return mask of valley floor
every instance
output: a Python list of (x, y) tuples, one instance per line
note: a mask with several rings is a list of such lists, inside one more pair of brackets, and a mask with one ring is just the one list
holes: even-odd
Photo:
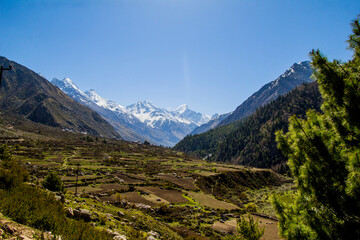
[[(29, 171), (31, 184), (39, 185), (50, 171), (56, 171), (61, 177), (67, 189), (64, 199), (64, 207), (69, 218), (82, 219), (101, 229), (105, 229), (115, 237), (130, 239), (184, 239), (193, 237), (197, 239), (222, 239), (230, 235), (236, 235), (236, 220), (247, 211), (255, 211), (274, 216), (269, 197), (273, 193), (288, 191), (292, 186), (289, 180), (268, 170), (250, 169), (238, 166), (218, 164), (190, 158), (183, 153), (164, 148), (127, 142), (74, 135), (73, 139), (69, 138), (65, 140), (53, 139), (39, 140), (7, 139), (2, 141), (9, 144), (15, 159), (20, 161)], [(263, 239), (278, 239), (276, 220), (254, 216), (266, 229)]]

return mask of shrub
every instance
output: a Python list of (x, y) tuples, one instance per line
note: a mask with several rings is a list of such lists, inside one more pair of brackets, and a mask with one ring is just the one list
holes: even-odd
[(245, 210), (249, 212), (257, 212), (257, 206), (256, 204), (251, 202), (251, 203), (246, 204), (245, 206)]
[(56, 235), (60, 235), (64, 239), (113, 239), (110, 235), (103, 231), (97, 230), (89, 224), (84, 222), (66, 218), (63, 204), (55, 199), (53, 195), (44, 191), (39, 188), (24, 184), (15, 187), (8, 191), (1, 191), (0, 194), (1, 201), (0, 202), (0, 211), (5, 215), (17, 222), (23, 224), (45, 231), (51, 231)]
[(46, 176), (46, 177), (43, 183), (43, 187), (51, 191), (65, 192), (65, 187), (60, 177), (56, 172), (52, 171)]
[(0, 167), (0, 189), (4, 189), (8, 190), (18, 185), (27, 180), (29, 175), (25, 168), (21, 167), (12, 157), (8, 147), (5, 143), (5, 145), (0, 146), (0, 158), (1, 162)]
[(247, 215), (248, 220), (247, 218), (246, 220), (244, 216), (241, 217), (239, 222), (238, 225), (238, 229), (240, 236), (247, 240), (257, 240), (261, 238), (264, 233), (264, 228), (259, 228), (258, 223), (258, 222), (254, 220), (250, 214)]

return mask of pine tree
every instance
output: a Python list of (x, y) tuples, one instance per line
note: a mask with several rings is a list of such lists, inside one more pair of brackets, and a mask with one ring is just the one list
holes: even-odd
[(274, 197), (273, 201), (279, 218), (280, 234), (287, 239), (360, 239), (360, 27), (359, 18), (352, 23), (353, 33), (348, 40), (349, 48), (353, 50), (354, 54), (352, 59), (344, 64), (338, 61), (329, 62), (317, 49), (311, 52), (314, 74), (323, 98), (322, 113), (318, 113), (312, 110), (308, 111), (306, 120), (299, 119), (295, 116), (290, 117), (289, 129), (288, 133), (277, 132), (278, 146), (289, 159), (288, 163), (297, 185), (297, 190), (293, 203), (285, 203)]
[(54, 171), (50, 171), (50, 172), (45, 178), (43, 184), (44, 188), (45, 188), (51, 191), (56, 191), (63, 192), (65, 191), (65, 187), (63, 181), (62, 181), (60, 176), (55, 172)]

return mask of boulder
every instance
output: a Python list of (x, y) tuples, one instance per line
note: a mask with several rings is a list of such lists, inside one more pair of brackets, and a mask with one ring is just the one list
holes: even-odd
[(11, 235), (12, 235), (18, 231), (12, 226), (11, 225), (5, 224), (3, 228), (5, 231), (5, 232), (10, 234)]
[(148, 235), (152, 236), (157, 239), (161, 238), (160, 237), (160, 234), (159, 233), (152, 230), (149, 232), (148, 231)]
[(113, 239), (118, 240), (127, 240), (126, 236), (122, 235), (116, 235), (116, 237), (115, 235)]
[(21, 235), (17, 237), (20, 239), (26, 240), (30, 240), (32, 239), (24, 235)]
[(72, 208), (70, 206), (67, 210), (66, 208), (66, 213), (67, 217), (72, 217), (70, 218), (74, 217), (74, 213)]
[(88, 222), (91, 221), (91, 215), (89, 210), (87, 209), (81, 209), (77, 210), (75, 209), (73, 210), (74, 216), (75, 217), (79, 219), (83, 219), (83, 220)]

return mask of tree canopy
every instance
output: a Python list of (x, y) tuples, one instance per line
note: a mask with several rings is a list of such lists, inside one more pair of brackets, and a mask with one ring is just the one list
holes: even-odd
[(288, 158), (289, 167), (296, 181), (297, 187), (294, 202), (290, 203), (285, 203), (275, 198), (274, 204), (278, 214), (280, 229), (282, 236), (288, 239), (360, 239), (360, 26), (358, 17), (352, 24), (353, 33), (348, 39), (349, 47), (354, 53), (352, 59), (345, 63), (335, 60), (331, 62), (318, 50), (314, 50), (310, 53), (314, 70), (314, 76), (318, 84), (323, 100), (321, 113), (311, 110), (306, 113), (306, 119), (300, 119), (295, 116), (290, 117), (289, 130), (286, 134), (281, 131), (276, 136), (279, 147)]

